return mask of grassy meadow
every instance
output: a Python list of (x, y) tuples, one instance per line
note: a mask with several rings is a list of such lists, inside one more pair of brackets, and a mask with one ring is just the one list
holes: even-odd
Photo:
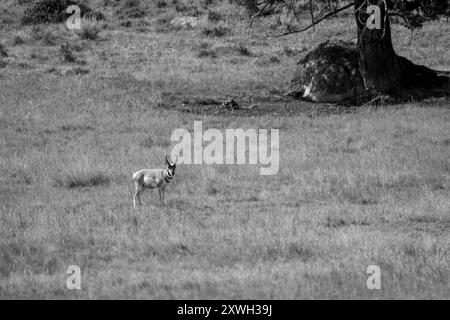
[[(237, 5), (214, 0), (210, 12), (195, 1), (196, 8), (177, 6), (141, 1), (140, 7), (120, 11), (97, 0), (90, 3), (107, 17), (102, 21), (86, 21), (81, 32), (70, 31), (62, 24), (21, 26), (19, 16), (24, 6), (10, 0), (0, 3), (1, 48), (0, 53), (0, 299), (420, 299), (450, 299), (450, 101), (437, 99), (385, 106), (342, 107), (291, 100), (283, 96), (298, 59), (317, 44), (330, 38), (355, 39), (356, 29), (351, 16), (343, 15), (302, 34), (281, 38), (267, 36), (282, 30), (273, 17), (263, 17), (250, 30), (247, 12)], [(260, 176), (259, 165), (178, 165), (175, 178), (166, 191), (166, 206), (160, 205), (157, 192), (144, 191), (142, 209), (132, 208), (132, 174), (142, 168), (164, 168), (164, 156), (171, 151), (171, 132), (179, 127), (192, 131), (194, 121), (203, 121), (203, 129), (267, 128), (280, 130), (280, 171), (274, 176)], [(396, 51), (418, 63), (437, 69), (450, 70), (450, 24), (439, 20), (414, 33), (394, 25), (393, 36)], [(78, 265), (82, 273), (81, 290), (66, 289), (67, 266)], [(381, 269), (381, 290), (367, 290), (367, 266), (378, 265)], [(200, 18), (197, 25), (187, 28), (170, 26), (171, 18), (195, 14)], [(233, 97), (243, 109), (222, 110), (219, 103)]]

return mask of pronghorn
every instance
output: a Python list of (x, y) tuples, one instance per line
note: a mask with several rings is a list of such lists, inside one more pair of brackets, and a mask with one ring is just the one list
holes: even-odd
[(143, 169), (133, 174), (133, 180), (135, 188), (135, 192), (133, 198), (134, 207), (136, 207), (136, 198), (138, 199), (139, 205), (142, 205), (140, 198), (141, 195), (145, 189), (152, 189), (157, 188), (158, 190), (160, 200), (164, 204), (165, 193), (165, 189), (174, 177), (176, 168), (176, 162), (170, 162), (168, 157), (166, 154), (166, 162), (168, 166), (168, 170), (162, 169)]

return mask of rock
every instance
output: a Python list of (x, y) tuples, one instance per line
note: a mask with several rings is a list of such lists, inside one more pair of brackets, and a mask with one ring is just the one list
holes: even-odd
[(356, 45), (352, 43), (341, 41), (327, 41), (320, 44), (299, 61), (292, 80), (288, 95), (309, 100), (316, 102), (338, 102), (361, 95), (365, 91), (363, 79), (359, 70)]

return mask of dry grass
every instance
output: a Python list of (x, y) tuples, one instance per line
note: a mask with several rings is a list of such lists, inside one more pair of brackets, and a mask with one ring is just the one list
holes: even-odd
[[(63, 30), (53, 32), (79, 49), (76, 56), (86, 61), (89, 74), (60, 76), (45, 72), (46, 68), (67, 68), (58, 55), (61, 43), (51, 47), (40, 41), (20, 44), (13, 39), (18, 33), (30, 30), (19, 26), (6, 30), (4, 41), (10, 60), (0, 79), (0, 298), (234, 298), (277, 299), (320, 298), (449, 298), (450, 198), (450, 113), (447, 101), (439, 100), (376, 108), (366, 107), (347, 113), (334, 113), (331, 106), (294, 102), (295, 112), (287, 115), (285, 103), (269, 99), (286, 86), (296, 62), (294, 52), (302, 52), (328, 37), (352, 38), (348, 19), (337, 19), (297, 37), (270, 40), (257, 33), (271, 23), (270, 17), (258, 22), (252, 32), (246, 29), (247, 21), (235, 20), (232, 33), (214, 39), (202, 35), (203, 24), (192, 30), (157, 33), (156, 16), (150, 20), (155, 29), (142, 33), (112, 25), (104, 31), (105, 41), (87, 42)], [(145, 167), (163, 167), (165, 154), (170, 150), (170, 133), (178, 127), (192, 130), (194, 120), (202, 120), (204, 128), (280, 128), (280, 171), (276, 176), (261, 177), (257, 166), (233, 166), (179, 165), (176, 178), (166, 192), (166, 206), (160, 206), (157, 194), (143, 193), (144, 208), (133, 210), (131, 173)], [(408, 47), (407, 31), (398, 27), (393, 31), (398, 51), (418, 62), (438, 69), (449, 65), (449, 26), (438, 22), (416, 35), (414, 46)], [(230, 95), (244, 105), (247, 98), (259, 106), (255, 114), (196, 112), (201, 103), (189, 105), (189, 111), (176, 109), (182, 101), (224, 100)], [(82, 290), (76, 292), (65, 289), (66, 267), (75, 264), (82, 268)], [(382, 273), (382, 291), (366, 290), (367, 265), (380, 265)], [(226, 53), (217, 47), (235, 47), (243, 42), (251, 55), (244, 49)], [(199, 50), (213, 50), (216, 59), (199, 58)], [(32, 51), (49, 57), (43, 61), (28, 59)], [(30, 64), (30, 69), (19, 68), (19, 62)], [(235, 6), (219, 12), (240, 11)]]

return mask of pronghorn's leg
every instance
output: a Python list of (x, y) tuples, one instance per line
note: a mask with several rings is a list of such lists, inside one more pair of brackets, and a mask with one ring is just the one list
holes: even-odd
[(136, 197), (138, 200), (139, 205), (142, 205), (140, 198), (141, 195), (144, 189), (142, 185), (136, 185), (136, 190), (134, 195), (133, 198), (134, 207), (136, 207)]
[(142, 206), (141, 198), (140, 198), (142, 194), (145, 189), (142, 185), (139, 191), (137, 196), (138, 200), (140, 206)]
[(135, 185), (135, 192), (133, 196), (133, 203), (135, 209), (136, 207), (136, 198), (138, 194), (140, 189), (138, 185)]
[(165, 188), (162, 192), (162, 202), (164, 206), (165, 203)]
[(163, 198), (162, 197), (162, 193), (163, 191), (159, 188), (158, 187), (158, 191), (160, 202), (161, 202)]

